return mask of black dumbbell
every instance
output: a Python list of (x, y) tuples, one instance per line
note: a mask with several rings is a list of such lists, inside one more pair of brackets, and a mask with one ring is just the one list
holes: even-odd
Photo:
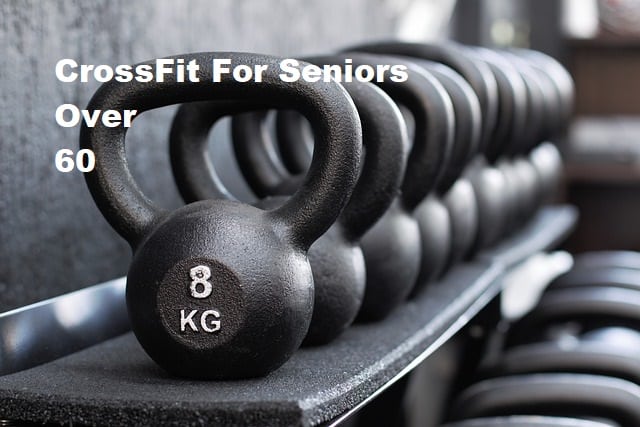
[(544, 339), (548, 327), (555, 324), (572, 321), (579, 323), (584, 330), (610, 326), (622, 326), (640, 330), (640, 290), (617, 287), (595, 286), (582, 286), (553, 289), (549, 289), (545, 292), (534, 309), (511, 326), (506, 341), (508, 347)]
[(595, 251), (578, 254), (574, 256), (574, 269), (578, 270), (584, 267), (592, 269), (603, 268), (623, 268), (627, 269), (640, 270), (640, 252), (626, 251)]
[(577, 418), (555, 417), (532, 415), (522, 415), (518, 416), (486, 417), (469, 419), (461, 421), (448, 423), (440, 427), (616, 427), (616, 424), (603, 421), (596, 421)]
[[(429, 235), (429, 228), (440, 232), (448, 227), (445, 209), (424, 209), (421, 202), (434, 186), (442, 172), (451, 151), (454, 116), (448, 96), (438, 81), (415, 64), (408, 63), (409, 80), (402, 82), (385, 81), (376, 83), (400, 105), (404, 105), (415, 120), (413, 143), (400, 196), (387, 213), (363, 238), (361, 243), (365, 257), (368, 277), (364, 300), (359, 319), (364, 320), (377, 320), (386, 316), (405, 299), (414, 287), (421, 266), (422, 248), (421, 235)], [(295, 156), (308, 156), (306, 150), (296, 151), (291, 147), (301, 144), (301, 122), (296, 116), (284, 115), (280, 119), (280, 129), (284, 126), (289, 130), (281, 133), (280, 152)], [(305, 59), (319, 65), (343, 64), (346, 57), (352, 59), (353, 66), (398, 63), (397, 59), (363, 54), (340, 54)], [(234, 132), (236, 155), (241, 158), (252, 149), (254, 136)], [(246, 116), (234, 117), (233, 129), (241, 128), (253, 118)], [(262, 192), (269, 189), (261, 188), (260, 179), (252, 180), (247, 177), (250, 186)], [(425, 210), (430, 213), (441, 212), (435, 219), (433, 215), (425, 214)], [(302, 159), (299, 164), (303, 165), (306, 160)]]
[(535, 373), (565, 372), (570, 373), (585, 373), (617, 377), (640, 385), (640, 332), (632, 329), (619, 327), (607, 327), (584, 331), (575, 321), (560, 325), (555, 325), (545, 330), (545, 340), (524, 343), (508, 349), (488, 363), (483, 365), (479, 371), (478, 376), (484, 378)]

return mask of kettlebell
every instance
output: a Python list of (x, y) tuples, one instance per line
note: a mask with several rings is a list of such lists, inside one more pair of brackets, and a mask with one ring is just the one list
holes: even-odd
[(404, 42), (392, 40), (393, 41), (382, 41), (348, 47), (343, 51), (356, 51), (383, 54), (399, 55), (429, 60), (447, 65), (465, 78), (476, 93), (482, 110), (483, 122), (482, 136), (479, 151), (484, 152), (497, 121), (497, 89), (495, 80), (486, 66), (478, 65), (469, 60), (461, 49), (461, 45), (452, 42), (436, 44)]
[(585, 329), (591, 329), (610, 326), (619, 326), (640, 329), (640, 291), (636, 289), (606, 286), (580, 286), (582, 287), (552, 288), (545, 291), (534, 309), (511, 326), (506, 345), (510, 347), (524, 343), (542, 339), (546, 330), (552, 325), (570, 321), (578, 323)]
[[(315, 284), (315, 300), (312, 319), (304, 344), (315, 345), (328, 343), (342, 333), (353, 321), (360, 308), (365, 290), (365, 268), (363, 255), (359, 243), (360, 238), (385, 212), (397, 194), (404, 173), (407, 139), (405, 125), (399, 110), (393, 102), (383, 91), (368, 83), (350, 82), (343, 85), (352, 98), (359, 113), (362, 124), (366, 155), (360, 178), (348, 204), (334, 225), (311, 246), (308, 253)], [(200, 183), (191, 178), (195, 171), (207, 169), (206, 145), (208, 131), (217, 119), (225, 115), (226, 105), (210, 103), (203, 108), (198, 108), (192, 105), (184, 105), (176, 116), (172, 130), (171, 147), (174, 172), (180, 183)], [(247, 165), (264, 153), (263, 134), (252, 135), (245, 130), (241, 138), (235, 138), (234, 144), (237, 155), (241, 152), (253, 158), (244, 161)], [(210, 189), (211, 185), (205, 185), (201, 188), (180, 186), (187, 201), (223, 196), (229, 197), (213, 177), (208, 182), (219, 188)], [(260, 115), (243, 114), (243, 119), (233, 121), (234, 137), (238, 136), (240, 121), (255, 129), (260, 126), (252, 117), (260, 119)], [(274, 159), (261, 160), (258, 166), (262, 167), (257, 176), (267, 173), (276, 174), (275, 169), (282, 166)], [(267, 197), (259, 202), (260, 207), (272, 207), (281, 203), (285, 197)]]
[(563, 174), (563, 163), (562, 156), (556, 145), (550, 142), (543, 142), (533, 149), (530, 153), (528, 159), (538, 173), (540, 185), (540, 205), (549, 204), (556, 200)]
[(487, 64), (496, 79), (499, 97), (498, 108), (500, 118), (486, 153), (489, 162), (494, 163), (505, 178), (505, 190), (506, 198), (502, 236), (514, 231), (534, 208), (534, 202), (537, 192), (534, 170), (518, 163), (518, 155), (520, 147), (524, 146), (523, 140), (530, 138), (526, 131), (535, 124), (527, 120), (531, 114), (528, 108), (524, 81), (512, 64), (494, 51), (480, 48), (468, 48), (467, 52), (472, 57)]
[[(413, 141), (400, 194), (385, 214), (363, 237), (361, 241), (367, 272), (367, 282), (363, 304), (357, 319), (361, 321), (372, 321), (384, 318), (406, 299), (416, 284), (421, 265), (425, 265), (421, 257), (425, 226), (441, 230), (449, 225), (439, 222), (448, 220), (446, 209), (440, 206), (440, 217), (417, 215), (418, 208), (443, 173), (441, 165), (446, 164), (450, 154), (453, 123), (453, 112), (450, 100), (440, 84), (416, 64), (407, 63), (409, 78), (404, 82), (394, 82), (389, 79), (375, 83), (397, 103), (407, 109), (415, 120)], [(304, 59), (317, 65), (343, 64), (346, 58), (351, 59), (354, 68), (361, 65), (373, 66), (399, 63), (397, 58), (357, 53), (351, 53), (308, 58)], [(296, 153), (291, 147), (303, 145), (300, 140), (303, 136), (300, 119), (294, 114), (283, 115), (279, 113), (279, 126), (293, 129), (286, 132), (279, 132), (280, 153)], [(233, 120), (244, 121), (247, 117), (238, 116)], [(303, 149), (301, 155), (303, 166), (306, 153)], [(241, 149), (236, 154), (241, 155), (247, 150)]]
[(634, 289), (640, 291), (640, 269), (614, 266), (613, 267), (587, 264), (576, 265), (568, 272), (559, 276), (553, 281), (549, 285), (548, 289), (570, 288), (577, 287), (617, 287), (630, 289)]
[(510, 155), (511, 161), (509, 165), (514, 181), (520, 184), (520, 192), (521, 198), (520, 203), (515, 211), (513, 229), (523, 225), (541, 205), (543, 186), (536, 169), (528, 159), (530, 150), (545, 138), (546, 130), (551, 120), (549, 116), (554, 113), (547, 103), (545, 93), (550, 90), (544, 79), (539, 76), (526, 61), (516, 55), (503, 51), (502, 53), (515, 68), (520, 75), (526, 88), (527, 104), (527, 114), (526, 125), (523, 129), (523, 136), (511, 146)]
[[(297, 112), (290, 110), (279, 110), (276, 116), (275, 123), (275, 130), (282, 161), (284, 165), (291, 174), (300, 174), (307, 170), (312, 156), (313, 149), (312, 138), (307, 129), (305, 122)], [(413, 138), (410, 134), (407, 138)]]
[[(111, 225), (131, 246), (134, 254), (127, 278), (126, 300), (133, 330), (143, 348), (154, 361), (174, 375), (202, 379), (234, 379), (265, 375), (285, 362), (302, 342), (311, 319), (313, 300), (313, 278), (306, 254), (310, 245), (331, 226), (347, 202), (356, 183), (361, 146), (361, 128), (357, 113), (348, 94), (336, 82), (286, 84), (277, 76), (281, 58), (247, 53), (196, 53), (178, 57), (200, 64), (199, 82), (178, 82), (169, 74), (163, 82), (107, 82), (100, 87), (89, 103), (89, 109), (132, 108), (141, 112), (171, 104), (209, 100), (230, 101), (264, 101), (265, 107), (278, 106), (298, 108), (315, 123), (318, 142), (313, 164), (302, 187), (281, 208), (265, 211), (236, 201), (206, 200), (190, 204), (170, 212), (161, 209), (148, 200), (136, 185), (128, 169), (125, 150), (126, 127), (109, 128), (100, 123), (91, 128), (82, 125), (79, 146), (95, 151), (96, 168), (84, 177), (98, 207)], [(214, 59), (231, 59), (231, 65), (268, 65), (261, 82), (238, 83), (230, 74), (223, 74), (218, 82), (213, 83), (212, 63)]]
[(511, 51), (529, 60), (530, 64), (551, 77), (551, 79), (560, 95), (560, 107), (561, 114), (558, 118), (558, 126), (560, 131), (565, 130), (573, 112), (573, 107), (575, 96), (575, 86), (572, 78), (568, 71), (557, 60), (550, 56), (541, 52), (528, 49), (511, 49)]
[(534, 59), (520, 54), (518, 50), (511, 50), (510, 53), (514, 53), (520, 58), (526, 62), (538, 78), (538, 85), (542, 94), (542, 103), (543, 113), (542, 123), (536, 138), (532, 139), (522, 152), (525, 157), (520, 158), (521, 162), (527, 161), (536, 172), (537, 184), (536, 208), (555, 199), (560, 182), (562, 166), (562, 160), (559, 152), (553, 144), (546, 142), (554, 139), (567, 124), (562, 120), (566, 114), (563, 110), (562, 94), (558, 87), (549, 74), (544, 71)]
[[(292, 177), (283, 164), (280, 156), (271, 138), (266, 123), (268, 111), (251, 111), (234, 115), (231, 122), (232, 146), (239, 169), (242, 175), (253, 193), (260, 199), (276, 196), (288, 196), (294, 193), (301, 185), (308, 168)], [(308, 159), (308, 164), (311, 165), (311, 154)], [(301, 114), (293, 109), (292, 114)]]

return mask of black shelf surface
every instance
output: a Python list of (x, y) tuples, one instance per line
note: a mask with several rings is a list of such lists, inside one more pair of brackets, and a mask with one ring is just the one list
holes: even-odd
[(265, 378), (250, 380), (221, 382), (189, 381), (169, 377), (149, 359), (130, 333), (49, 363), (0, 378), (0, 418), (70, 423), (115, 425), (176, 423), (183, 425), (312, 425), (339, 420), (365, 404), (377, 394), (420, 363), (458, 331), (500, 292), (500, 278), (506, 269), (529, 254), (550, 248), (567, 234), (576, 218), (575, 210), (567, 207), (553, 207), (542, 210), (531, 223), (497, 250), (482, 255), (477, 261), (457, 266), (439, 282), (433, 284), (382, 322), (355, 325), (336, 341), (323, 347), (301, 349), (282, 367)]

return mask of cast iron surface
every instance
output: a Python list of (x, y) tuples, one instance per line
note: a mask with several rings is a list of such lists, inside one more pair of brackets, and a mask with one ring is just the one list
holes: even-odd
[[(460, 265), (380, 323), (356, 325), (328, 346), (300, 350), (281, 368), (262, 379), (220, 382), (188, 381), (169, 377), (149, 359), (131, 334), (111, 340), (94, 347), (36, 368), (0, 378), (0, 417), (7, 418), (108, 424), (167, 423), (172, 421), (215, 424), (314, 425), (348, 415), (421, 362), (480, 311), (500, 290), (501, 263), (486, 261)], [(503, 246), (503, 251), (515, 250), (521, 255), (523, 243), (536, 236), (536, 245), (527, 245), (531, 253), (546, 249), (557, 243), (570, 229), (571, 209), (560, 207), (543, 210), (544, 221), (537, 221), (535, 227), (526, 229), (508, 245)], [(514, 259), (503, 255), (494, 259)]]

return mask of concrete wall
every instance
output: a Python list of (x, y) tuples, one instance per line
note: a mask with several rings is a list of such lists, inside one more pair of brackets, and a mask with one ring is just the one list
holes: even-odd
[[(19, 306), (126, 274), (130, 253), (128, 246), (107, 224), (93, 204), (80, 172), (60, 173), (54, 167), (54, 154), (61, 148), (77, 148), (78, 128), (61, 128), (55, 123), (54, 112), (59, 104), (71, 103), (84, 107), (97, 87), (95, 83), (64, 84), (55, 79), (54, 66), (59, 59), (69, 57), (81, 63), (106, 64), (134, 63), (151, 58), (195, 51), (244, 50), (288, 56), (324, 52), (357, 42), (395, 36), (414, 0), (336, 0), (308, 1), (290, 0), (142, 1), (108, 0), (91, 1), (69, 0), (57, 2), (6, 0), (0, 3), (0, 204), (0, 311)], [(169, 170), (166, 142), (173, 107), (145, 113), (134, 125), (128, 135), (128, 150), (131, 167), (143, 190), (160, 205), (173, 208), (181, 203)], [(219, 157), (228, 155), (222, 148)]]

